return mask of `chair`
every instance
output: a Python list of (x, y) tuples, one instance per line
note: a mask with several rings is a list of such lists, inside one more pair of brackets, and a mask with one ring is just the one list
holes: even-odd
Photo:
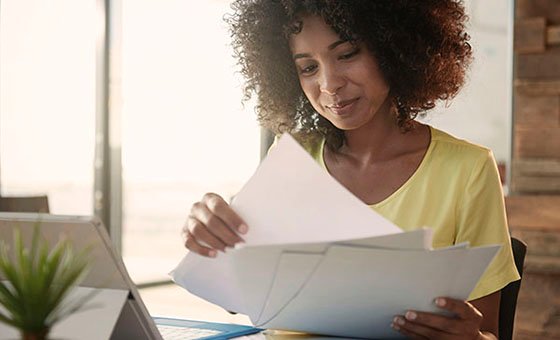
[(5, 212), (36, 212), (49, 213), (49, 209), (48, 200), (47, 196), (34, 196), (32, 197), (0, 197), (0, 211)]
[[(521, 279), (510, 283), (501, 290), (501, 297), (499, 311), (499, 340), (511, 340), (513, 335), (514, 322), (517, 300), (521, 282)], [(518, 239), (511, 237), (511, 242), (515, 265), (522, 279), (523, 267), (527, 249), (527, 245)]]

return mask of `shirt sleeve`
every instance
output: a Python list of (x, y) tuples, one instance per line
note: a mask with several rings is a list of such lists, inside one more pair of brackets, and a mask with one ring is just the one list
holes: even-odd
[(486, 150), (475, 164), (466, 185), (461, 202), (457, 210), (456, 243), (469, 242), (471, 246), (477, 246), (493, 244), (502, 244), (501, 248), (482, 276), (470, 295), (468, 300), (473, 300), (488, 295), (501, 289), (509, 283), (520, 278), (515, 266), (507, 223), (503, 192), (496, 163), (491, 150)]

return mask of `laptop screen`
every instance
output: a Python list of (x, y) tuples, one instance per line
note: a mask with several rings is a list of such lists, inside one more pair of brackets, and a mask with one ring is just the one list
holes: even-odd
[[(51, 331), (52, 338), (61, 338), (91, 340), (111, 339), (162, 339), (140, 296), (128, 274), (122, 259), (115, 251), (105, 228), (99, 219), (95, 217), (61, 216), (45, 214), (17, 213), (0, 213), (0, 238), (13, 250), (13, 235), (16, 228), (20, 228), (24, 245), (30, 246), (34, 228), (38, 222), (41, 236), (48, 241), (51, 248), (62, 238), (70, 240), (75, 250), (90, 248), (90, 265), (88, 274), (76, 289), (70, 294), (69, 299), (80, 297), (97, 290), (87, 308), (72, 315), (56, 324)], [(19, 333), (12, 328), (0, 323), (0, 339), (17, 338)], [(0, 280), (6, 280), (0, 273)]]

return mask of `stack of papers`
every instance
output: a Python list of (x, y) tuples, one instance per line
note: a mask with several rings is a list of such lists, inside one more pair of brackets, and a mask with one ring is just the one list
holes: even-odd
[(228, 310), (248, 315), (255, 326), (259, 327), (356, 338), (397, 338), (402, 336), (390, 327), (393, 317), (410, 309), (442, 313), (434, 304), (434, 298), (441, 296), (466, 299), (499, 249), (499, 245), (469, 248), (467, 243), (436, 250), (431, 249), (432, 231), (425, 228), (410, 232), (404, 232), (372, 210), (326, 173), (292, 137), (285, 134), (232, 202), (232, 207), (250, 227), (243, 248), (231, 250), (212, 259), (189, 253), (171, 274), (175, 282), (195, 294)]

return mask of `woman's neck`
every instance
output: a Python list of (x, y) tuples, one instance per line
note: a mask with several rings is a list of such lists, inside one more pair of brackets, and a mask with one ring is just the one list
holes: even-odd
[(403, 133), (397, 124), (391, 105), (389, 99), (384, 106), (380, 109), (369, 123), (355, 130), (345, 131), (345, 143), (336, 153), (349, 157), (355, 161), (365, 165), (368, 164), (389, 159), (403, 152), (405, 147)]

